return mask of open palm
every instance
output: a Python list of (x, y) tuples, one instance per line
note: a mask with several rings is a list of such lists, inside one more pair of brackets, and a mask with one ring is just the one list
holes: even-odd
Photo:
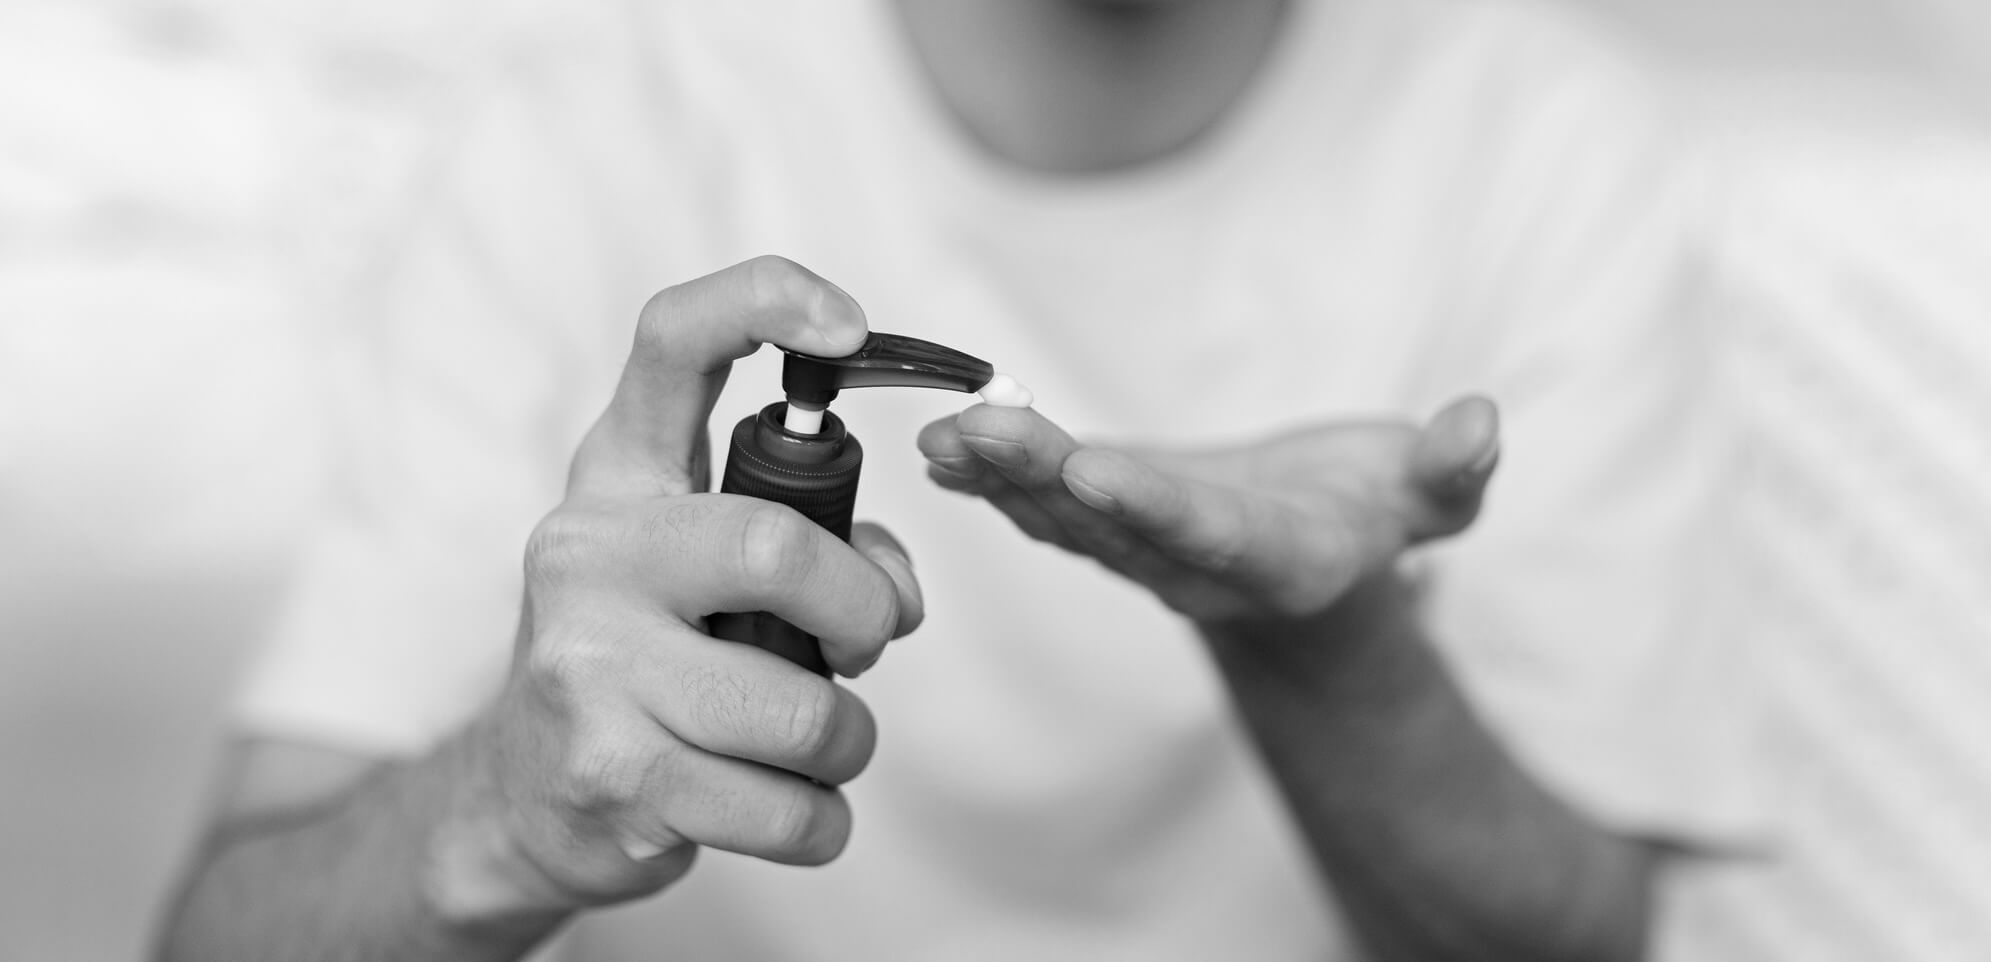
[(1259, 618), (1301, 619), (1324, 611), (1363, 577), (1387, 567), (1409, 545), (1461, 531), (1472, 522), (1498, 455), (1497, 413), (1490, 401), (1471, 397), (1450, 404), (1422, 427), (1407, 421), (1350, 421), (1307, 426), (1270, 439), (1234, 447), (1196, 451), (1084, 446), (1035, 410), (978, 406), (926, 426), (918, 440), (933, 479), (946, 488), (981, 496), (1033, 537), (1091, 557), (1149, 589), (1172, 608), (1203, 624)]

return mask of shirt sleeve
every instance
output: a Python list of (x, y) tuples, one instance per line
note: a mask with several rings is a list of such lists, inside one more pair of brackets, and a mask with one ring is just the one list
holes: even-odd
[(1733, 442), (1715, 405), (1697, 228), (1710, 200), (1708, 180), (1689, 143), (1665, 123), (1645, 88), (1620, 69), (1563, 77), (1507, 104), (1524, 136), (1518, 150), (1479, 159), (1497, 187), (1478, 242), (1480, 278), (1450, 310), (1485, 321), (1458, 343), (1433, 395), (1484, 389), (1503, 407), (1503, 452), (1480, 521), (1462, 537), (1434, 547), (1424, 558), (1429, 625), (1473, 701), (1522, 762), (1567, 800), (1618, 831), (1704, 848), (1750, 845), (1760, 828), (1751, 654), (1732, 624), (1716, 543)]

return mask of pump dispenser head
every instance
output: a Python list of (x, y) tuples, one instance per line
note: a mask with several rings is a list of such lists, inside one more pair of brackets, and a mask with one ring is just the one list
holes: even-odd
[(847, 541), (863, 448), (827, 408), (842, 388), (888, 386), (937, 388), (970, 393), (980, 390), (996, 376), (991, 364), (946, 346), (906, 336), (873, 332), (858, 350), (844, 357), (825, 357), (786, 351), (782, 380), (787, 403), (776, 402), (735, 425), (721, 492), (746, 494), (790, 505)]
[(971, 393), (978, 391), (996, 375), (993, 367), (987, 362), (945, 346), (906, 336), (873, 332), (856, 352), (843, 357), (824, 357), (784, 351), (783, 387), (790, 404), (821, 408), (835, 399), (840, 389), (879, 386), (928, 387)]

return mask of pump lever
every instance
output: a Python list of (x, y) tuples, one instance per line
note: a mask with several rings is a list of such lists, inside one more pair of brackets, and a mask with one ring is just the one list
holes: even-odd
[(783, 389), (791, 402), (807, 405), (828, 405), (843, 388), (886, 386), (923, 387), (974, 393), (986, 385), (995, 374), (993, 366), (978, 358), (943, 345), (903, 335), (873, 332), (858, 350), (844, 357), (825, 357), (784, 350)]

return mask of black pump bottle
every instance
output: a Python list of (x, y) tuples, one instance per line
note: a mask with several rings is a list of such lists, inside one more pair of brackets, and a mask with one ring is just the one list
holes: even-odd
[[(907, 336), (873, 332), (859, 350), (845, 357), (830, 358), (785, 351), (782, 381), (787, 402), (772, 403), (737, 424), (731, 436), (720, 492), (762, 498), (788, 506), (848, 542), (863, 456), (862, 445), (827, 408), (843, 388), (880, 386), (925, 387), (975, 393), (995, 375), (989, 363), (947, 347)], [(716, 614), (707, 619), (713, 637), (756, 644), (823, 675), (830, 673), (814, 638), (766, 613)]]

